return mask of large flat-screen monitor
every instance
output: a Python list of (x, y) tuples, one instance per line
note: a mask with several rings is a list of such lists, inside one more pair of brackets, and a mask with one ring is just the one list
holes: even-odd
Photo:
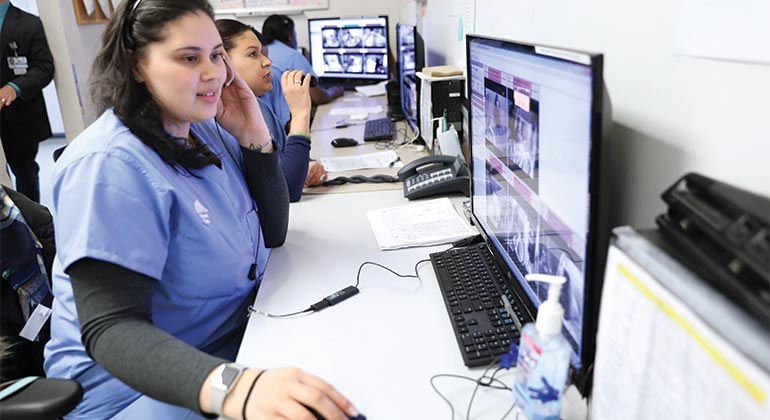
[(308, 19), (309, 31), (311, 64), (315, 73), (322, 81), (346, 83), (383, 81), (388, 79), (389, 75), (388, 53), (389, 49), (387, 16), (376, 17), (332, 18)]
[(418, 98), (419, 90), (419, 80), (416, 76), (416, 71), (420, 71), (424, 66), (424, 45), (422, 40), (414, 25), (410, 25), (400, 23), (396, 26), (397, 36), (398, 81), (400, 88), (401, 108), (407, 122), (411, 126), (412, 131), (416, 131), (419, 124), (419, 102)]
[(510, 285), (531, 315), (547, 297), (548, 284), (528, 281), (525, 277), (529, 272), (564, 276), (568, 282), (562, 287), (561, 303), (565, 311), (562, 333), (572, 346), (571, 373), (573, 381), (585, 395), (590, 389), (590, 374), (593, 362), (600, 293), (608, 239), (606, 159), (608, 151), (605, 139), (611, 122), (610, 103), (603, 84), (603, 59), (602, 55), (469, 35), (466, 39), (472, 176), (472, 215), (502, 268), (507, 266)]

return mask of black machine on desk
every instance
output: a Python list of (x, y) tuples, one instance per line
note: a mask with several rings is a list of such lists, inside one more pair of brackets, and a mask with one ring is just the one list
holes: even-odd
[(398, 171), (398, 178), (403, 181), (404, 195), (409, 200), (435, 195), (444, 195), (458, 192), (468, 196), (470, 191), (470, 178), (468, 169), (461, 157), (457, 156), (435, 155), (420, 158), (406, 165)]

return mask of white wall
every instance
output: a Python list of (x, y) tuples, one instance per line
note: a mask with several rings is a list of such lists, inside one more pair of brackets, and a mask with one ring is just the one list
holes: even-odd
[(91, 66), (101, 43), (101, 36), (106, 24), (77, 25), (72, 1), (39, 0), (40, 4), (39, 10), (56, 66), (54, 81), (57, 87), (57, 94), (61, 111), (65, 134), (68, 141), (74, 139), (96, 116), (90, 99), (89, 84)]
[[(663, 190), (686, 172), (695, 171), (765, 196), (770, 196), (770, 67), (765, 65), (695, 58), (674, 54), (677, 13), (680, 1), (652, 0), (645, 2), (608, 0), (560, 1), (541, 2), (520, 0), (476, 0), (476, 30), (478, 34), (604, 53), (605, 67), (604, 77), (612, 101), (614, 114), (611, 217), (613, 224), (628, 224), (638, 227), (653, 226), (655, 216), (666, 208), (659, 197)], [(449, 17), (454, 0), (430, 0), (421, 27), (428, 55), (428, 64), (462, 64), (464, 43), (457, 41), (457, 19)], [(404, 7), (414, 4), (412, 0), (401, 0)], [(742, 22), (734, 22), (733, 28), (740, 30)]]

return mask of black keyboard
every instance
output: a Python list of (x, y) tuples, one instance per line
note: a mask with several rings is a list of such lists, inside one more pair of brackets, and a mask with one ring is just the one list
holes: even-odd
[(394, 137), (394, 128), (390, 118), (385, 117), (366, 121), (364, 130), (363, 141), (389, 140)]
[(465, 365), (470, 367), (485, 366), (492, 362), (500, 354), (508, 352), (512, 341), (518, 343), (520, 332), (516, 321), (510, 317), (506, 310), (502, 296), (507, 297), (518, 320), (519, 325), (529, 322), (523, 310), (519, 307), (496, 264), (490, 251), (483, 243), (467, 247), (457, 248), (429, 255), (431, 260), (451, 321)]

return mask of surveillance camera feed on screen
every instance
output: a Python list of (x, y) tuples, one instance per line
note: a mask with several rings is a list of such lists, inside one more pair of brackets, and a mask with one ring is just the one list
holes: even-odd
[(532, 49), (508, 42), (480, 38), (469, 42), (469, 78), (473, 172), (473, 212), (492, 244), (503, 258), (527, 296), (536, 307), (547, 298), (548, 283), (527, 282), (524, 276), (529, 273), (562, 275), (567, 281), (561, 292), (561, 303), (565, 310), (563, 334), (573, 347), (572, 365), (579, 368), (582, 336), (585, 272), (590, 199), (589, 184), (592, 108), (592, 71), (590, 66), (537, 54)]
[(311, 57), (311, 63), (317, 75), (324, 78), (357, 79), (386, 80), (388, 76), (388, 47), (387, 18), (383, 16), (368, 18), (343, 18), (313, 19), (309, 20), (309, 26)]

